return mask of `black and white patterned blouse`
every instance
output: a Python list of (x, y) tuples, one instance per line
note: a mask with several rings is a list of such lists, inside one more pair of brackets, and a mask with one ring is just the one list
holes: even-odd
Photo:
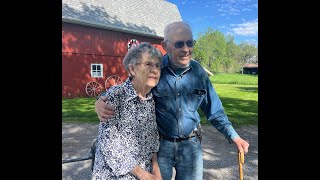
[(158, 152), (159, 148), (159, 138), (156, 121), (155, 109), (155, 105), (152, 94), (151, 92), (147, 94), (147, 100), (142, 100), (137, 96), (136, 92), (128, 78), (123, 84), (111, 87), (108, 91), (106, 95), (108, 98), (107, 102), (115, 107), (115, 117), (99, 124), (97, 143), (94, 166), (92, 177), (95, 180), (105, 180), (109, 179), (128, 180), (137, 179), (130, 171), (137, 165), (150, 173), (152, 168), (151, 160), (153, 152)]

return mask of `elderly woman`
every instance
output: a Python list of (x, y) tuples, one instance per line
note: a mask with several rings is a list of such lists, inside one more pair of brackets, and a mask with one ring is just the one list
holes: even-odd
[(158, 49), (148, 43), (142, 43), (137, 46), (130, 49), (123, 61), (123, 65), (128, 72), (129, 76), (124, 83), (116, 86), (112, 86), (107, 92), (108, 101), (115, 109), (115, 116), (106, 122), (100, 122), (97, 141), (97, 147), (94, 164), (92, 179), (120, 179), (118, 180), (145, 179), (162, 179), (160, 173), (157, 160), (157, 154), (159, 147), (159, 138), (156, 121), (155, 109), (155, 105), (151, 91), (151, 89), (157, 85), (160, 77), (160, 67), (162, 63), (162, 54)]

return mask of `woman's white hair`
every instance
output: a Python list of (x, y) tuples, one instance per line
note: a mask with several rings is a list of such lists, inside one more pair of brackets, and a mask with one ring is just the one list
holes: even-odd
[(146, 42), (141, 42), (138, 46), (132, 47), (131, 47), (126, 55), (123, 60), (123, 65), (127, 72), (129, 72), (129, 76), (131, 76), (129, 68), (130, 65), (135, 65), (140, 62), (141, 62), (142, 58), (142, 54), (147, 53), (150, 57), (151, 58), (158, 58), (160, 62), (161, 65), (162, 63), (162, 55), (161, 51), (152, 45)]

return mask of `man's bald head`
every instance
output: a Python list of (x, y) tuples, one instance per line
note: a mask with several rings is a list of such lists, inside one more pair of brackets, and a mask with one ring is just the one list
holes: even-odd
[(192, 37), (192, 32), (190, 26), (186, 23), (182, 21), (177, 21), (179, 22), (174, 22), (170, 24), (167, 25), (164, 30), (164, 40), (169, 40), (169, 41), (173, 40), (171, 39), (175, 34), (179, 34), (186, 31), (190, 32), (190, 33)]

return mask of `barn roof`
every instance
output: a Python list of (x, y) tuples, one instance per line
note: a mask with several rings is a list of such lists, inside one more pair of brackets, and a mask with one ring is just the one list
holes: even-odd
[(163, 38), (164, 34), (163, 35), (164, 27), (169, 23), (182, 20), (180, 13), (176, 5), (166, 1), (160, 0), (62, 0), (62, 21), (67, 22), (108, 29), (145, 35), (150, 36)]

